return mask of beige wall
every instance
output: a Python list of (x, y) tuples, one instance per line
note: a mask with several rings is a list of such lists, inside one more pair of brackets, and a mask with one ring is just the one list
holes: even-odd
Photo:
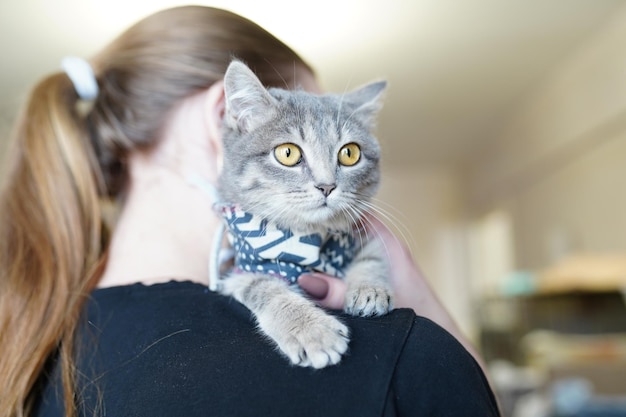
[(567, 252), (585, 251), (589, 252), (626, 251), (626, 54), (626, 8), (622, 13), (615, 15), (608, 25), (582, 45), (554, 72), (539, 82), (534, 90), (529, 93), (482, 150), (480, 159), (474, 160), (465, 173), (466, 208), (476, 220), (493, 209), (503, 209), (511, 214), (516, 268), (543, 268)]

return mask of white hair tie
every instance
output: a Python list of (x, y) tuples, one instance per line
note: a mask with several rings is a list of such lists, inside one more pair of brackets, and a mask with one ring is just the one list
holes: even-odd
[(61, 66), (72, 82), (75, 89), (79, 97), (83, 100), (93, 100), (97, 97), (99, 90), (98, 85), (93, 70), (87, 61), (78, 57), (69, 56), (62, 59)]

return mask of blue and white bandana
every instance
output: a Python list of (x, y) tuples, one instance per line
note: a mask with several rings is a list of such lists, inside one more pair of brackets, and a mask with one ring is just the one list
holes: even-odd
[(353, 234), (348, 232), (331, 232), (302, 235), (290, 230), (283, 230), (268, 222), (242, 210), (236, 206), (221, 204), (217, 204), (216, 208), (223, 218), (229, 230), (229, 240), (235, 251), (235, 271), (259, 273), (279, 277), (294, 285), (301, 274), (315, 271), (341, 278), (345, 275), (345, 269), (353, 259), (358, 249)]

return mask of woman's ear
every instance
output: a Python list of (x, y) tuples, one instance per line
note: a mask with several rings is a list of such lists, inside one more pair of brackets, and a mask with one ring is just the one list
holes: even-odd
[(217, 176), (221, 172), (223, 161), (222, 127), (225, 110), (225, 104), (224, 85), (223, 81), (217, 81), (208, 89), (206, 97), (206, 110), (205, 112), (210, 145), (214, 152), (216, 158), (216, 162)]

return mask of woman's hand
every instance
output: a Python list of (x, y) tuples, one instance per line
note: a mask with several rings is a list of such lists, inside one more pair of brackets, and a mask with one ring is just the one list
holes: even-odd
[(299, 286), (303, 289), (320, 305), (327, 308), (335, 310), (343, 310), (345, 303), (346, 285), (344, 281), (340, 279), (319, 273), (303, 274), (298, 279)]

